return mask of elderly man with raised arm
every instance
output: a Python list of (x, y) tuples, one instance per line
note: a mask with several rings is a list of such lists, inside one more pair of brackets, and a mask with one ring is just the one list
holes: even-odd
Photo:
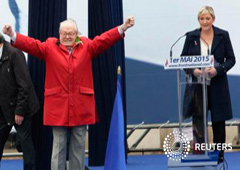
[(123, 24), (110, 30), (105, 32), (99, 36), (97, 36), (92, 40), (85, 37), (78, 37), (79, 32), (75, 20), (69, 19), (62, 22), (61, 21), (59, 30), (60, 38), (49, 38), (44, 42), (16, 33), (12, 29), (11, 25), (5, 25), (2, 32), (11, 37), (13, 46), (22, 50), (46, 62), (45, 94), (44, 109), (44, 125), (48, 125), (53, 127), (53, 134), (54, 138), (53, 142), (52, 161), (52, 170), (65, 170), (66, 155), (67, 149), (67, 133), (70, 132), (69, 161), (69, 170), (84, 170), (85, 165), (84, 161), (85, 155), (85, 143), (86, 125), (96, 123), (96, 116), (94, 94), (92, 70), (92, 59), (109, 48), (124, 37), (124, 33), (126, 30), (134, 25), (134, 18), (129, 16)]

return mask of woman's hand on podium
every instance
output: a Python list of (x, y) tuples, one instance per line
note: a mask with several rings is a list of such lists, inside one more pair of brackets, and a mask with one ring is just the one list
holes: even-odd
[(206, 68), (205, 71), (210, 78), (212, 78), (216, 76), (217, 74), (217, 70), (213, 67), (208, 67), (210, 68)]
[(193, 75), (196, 77), (198, 77), (202, 75), (202, 70), (197, 68), (193, 70)]

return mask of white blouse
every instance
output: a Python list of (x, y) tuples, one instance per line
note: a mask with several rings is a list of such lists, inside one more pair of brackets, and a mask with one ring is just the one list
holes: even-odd
[[(209, 44), (209, 48), (208, 47), (208, 46), (201, 38), (200, 40), (201, 54), (203, 56), (205, 56), (212, 54), (211, 53), (211, 48), (212, 44)], [(208, 49), (209, 49), (209, 54), (208, 53)]]

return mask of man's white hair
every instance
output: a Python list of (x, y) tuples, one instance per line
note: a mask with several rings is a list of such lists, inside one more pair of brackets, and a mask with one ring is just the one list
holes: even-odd
[(59, 31), (60, 31), (62, 27), (66, 24), (70, 24), (69, 23), (73, 25), (74, 27), (74, 29), (78, 35), (79, 33), (76, 21), (74, 19), (68, 18), (68, 19), (61, 22), (60, 24)]

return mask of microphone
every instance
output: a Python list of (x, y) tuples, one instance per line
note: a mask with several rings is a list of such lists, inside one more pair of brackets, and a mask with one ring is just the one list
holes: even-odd
[(170, 49), (170, 57), (172, 57), (172, 50), (176, 43), (181, 39), (189, 34), (189, 32), (186, 33), (178, 38), (173, 44)]

